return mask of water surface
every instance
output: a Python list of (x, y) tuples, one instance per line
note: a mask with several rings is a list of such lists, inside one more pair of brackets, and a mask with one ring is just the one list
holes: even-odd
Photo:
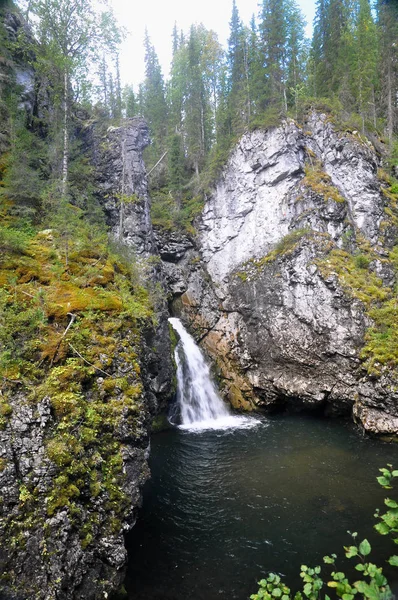
[[(351, 542), (346, 530), (356, 531), (372, 540), (375, 551), (372, 559), (382, 562), (387, 554), (395, 552), (393, 545), (372, 530), (374, 508), (382, 505), (386, 493), (377, 483), (378, 468), (389, 463), (398, 464), (398, 447), (362, 436), (351, 424), (307, 416), (280, 416), (260, 419), (262, 423), (251, 429), (204, 430), (195, 432), (175, 429), (153, 436), (150, 462), (152, 478), (145, 488), (144, 505), (137, 524), (128, 540), (129, 562), (126, 586), (130, 599), (199, 600), (233, 599), (244, 600), (257, 590), (257, 581), (270, 570), (283, 574), (287, 583), (294, 587), (299, 583), (299, 567), (303, 563), (310, 565), (322, 564), (323, 555), (334, 552), (343, 558), (342, 546)], [(342, 558), (339, 569), (350, 563)]]

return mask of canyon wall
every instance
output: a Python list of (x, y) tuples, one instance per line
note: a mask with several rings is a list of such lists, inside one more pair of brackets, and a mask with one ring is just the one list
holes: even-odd
[(381, 433), (398, 432), (398, 395), (396, 391), (395, 356), (384, 346), (383, 335), (393, 345), (394, 327), (383, 321), (382, 311), (393, 316), (394, 289), (395, 283), (396, 200), (380, 167), (380, 159), (371, 143), (357, 131), (338, 131), (329, 116), (313, 112), (302, 126), (288, 119), (280, 127), (246, 133), (233, 151), (197, 222), (198, 235), (193, 249), (191, 240), (157, 233), (170, 288), (175, 296), (175, 309), (189, 325), (215, 362), (224, 396), (236, 407), (250, 409), (261, 407), (322, 408), (328, 413), (353, 415), (366, 430)]

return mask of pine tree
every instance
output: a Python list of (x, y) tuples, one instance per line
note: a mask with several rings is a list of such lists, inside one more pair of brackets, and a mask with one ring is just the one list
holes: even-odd
[(327, 16), (327, 9), (329, 0), (317, 0), (316, 7), (312, 45), (311, 59), (313, 64), (312, 75), (312, 89), (314, 97), (324, 97), (328, 95), (329, 89), (327, 76), (328, 68), (325, 56), (325, 49), (328, 45), (328, 40), (330, 33), (330, 29)]
[(188, 160), (192, 165), (197, 176), (204, 164), (206, 155), (211, 145), (211, 114), (209, 102), (209, 97), (207, 92), (203, 75), (203, 51), (206, 35), (206, 31), (203, 25), (191, 27), (188, 45), (187, 86), (187, 92), (184, 104), (184, 112), (185, 114), (184, 125)]
[(263, 55), (261, 51), (261, 46), (259, 42), (259, 37), (258, 30), (254, 15), (253, 14), (250, 24), (250, 28), (247, 35), (248, 57), (249, 94), (250, 104), (249, 122), (265, 108), (264, 90), (265, 82), (265, 71), (263, 61)]
[(182, 129), (184, 100), (187, 89), (187, 67), (188, 61), (186, 45), (180, 35), (175, 24), (172, 35), (173, 47), (173, 53), (170, 74), (170, 79), (167, 86), (167, 101), (169, 117), (169, 130), (172, 134), (177, 133), (181, 133)]
[(304, 34), (305, 21), (301, 11), (298, 6), (295, 0), (286, 0), (286, 15), (287, 29), (286, 52), (287, 65), (286, 66), (286, 85), (288, 104), (290, 106), (294, 106), (297, 117), (299, 98), (303, 94), (305, 75), (306, 53), (305, 32)]

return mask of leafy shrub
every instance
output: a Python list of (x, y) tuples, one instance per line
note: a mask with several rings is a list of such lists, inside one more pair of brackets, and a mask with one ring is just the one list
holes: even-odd
[[(258, 582), (260, 588), (257, 593), (250, 596), (251, 600), (302, 600), (306, 598), (310, 600), (331, 600), (329, 595), (320, 593), (325, 585), (335, 592), (336, 597), (345, 600), (352, 600), (356, 597), (368, 600), (388, 600), (394, 597), (382, 569), (371, 562), (367, 562), (372, 549), (370, 543), (365, 539), (358, 544), (356, 541), (357, 533), (352, 533), (353, 544), (344, 548), (346, 558), (358, 560), (355, 568), (361, 575), (361, 579), (351, 582), (343, 571), (333, 570), (327, 581), (321, 577), (321, 566), (311, 568), (302, 564), (300, 575), (303, 581), (303, 589), (293, 594), (288, 586), (283, 583), (277, 574), (272, 573), (266, 578)], [(378, 509), (375, 515), (379, 521), (374, 527), (382, 535), (392, 535), (394, 543), (398, 543), (398, 502), (387, 497), (384, 502), (387, 509), (382, 515)], [(398, 470), (392, 470), (392, 464), (387, 467), (380, 469), (382, 475), (376, 478), (378, 482), (384, 489), (391, 489), (391, 483), (398, 475)], [(335, 566), (336, 555), (324, 556), (324, 563)], [(388, 561), (391, 566), (398, 567), (398, 555), (392, 555)]]

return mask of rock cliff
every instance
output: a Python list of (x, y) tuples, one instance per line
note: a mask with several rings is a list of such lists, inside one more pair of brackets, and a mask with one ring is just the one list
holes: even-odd
[(397, 433), (398, 399), (394, 369), (398, 359), (393, 350), (395, 281), (396, 194), (392, 193), (386, 175), (379, 171), (380, 161), (371, 143), (357, 132), (338, 132), (328, 116), (312, 113), (302, 128), (290, 119), (270, 130), (246, 133), (233, 151), (197, 223), (196, 252), (186, 239), (186, 254), (172, 254), (170, 244), (160, 239), (170, 286), (175, 295), (175, 308), (190, 325), (216, 363), (224, 394), (234, 406), (244, 408), (283, 406), (317, 408), (340, 414), (352, 414), (367, 430), (382, 433)]
[[(53, 229), (41, 231), (22, 248), (11, 247), (0, 255), (0, 313), (2, 321), (2, 375), (0, 398), (0, 597), (6, 599), (69, 600), (105, 598), (123, 581), (126, 558), (124, 535), (135, 523), (143, 485), (148, 477), (149, 435), (153, 419), (173, 394), (173, 369), (165, 300), (157, 291), (158, 269), (150, 254), (153, 246), (145, 168), (142, 159), (142, 150), (148, 142), (148, 129), (141, 119), (135, 119), (97, 139), (92, 148), (98, 174), (98, 195), (102, 198), (111, 227), (119, 240), (120, 201), (125, 203), (119, 252), (115, 253), (89, 230), (70, 240), (67, 265)], [(7, 283), (13, 276), (13, 294), (8, 293)], [(15, 318), (15, 332), (9, 323)]]

